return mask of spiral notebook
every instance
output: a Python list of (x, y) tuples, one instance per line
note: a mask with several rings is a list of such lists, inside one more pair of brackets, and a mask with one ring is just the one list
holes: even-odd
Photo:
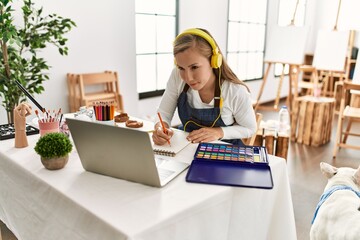
[(172, 128), (174, 132), (174, 134), (170, 140), (171, 144), (172, 145), (167, 144), (163, 145), (157, 145), (153, 143), (152, 147), (155, 154), (160, 155), (169, 156), (173, 157), (183, 149), (190, 143), (186, 138), (188, 134), (187, 132), (180, 130)]

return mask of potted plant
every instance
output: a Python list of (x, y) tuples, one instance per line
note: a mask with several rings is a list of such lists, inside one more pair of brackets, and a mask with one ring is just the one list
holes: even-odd
[(42, 164), (44, 165), (44, 167), (50, 170), (55, 170), (63, 168), (66, 164), (68, 162), (69, 154), (72, 150), (72, 144), (68, 137), (62, 133), (48, 133), (41, 137), (37, 142), (35, 148), (36, 153), (40, 155)]
[(72, 20), (53, 14), (43, 16), (43, 8), (36, 9), (32, 0), (23, 0), (23, 4), (21, 8), (23, 19), (21, 26), (17, 26), (14, 22), (15, 11), (12, 7), (12, 0), (0, 0), (0, 98), (2, 98), (2, 105), (7, 112), (8, 122), (13, 122), (12, 111), (16, 105), (25, 100), (25, 96), (14, 81), (16, 80), (31, 94), (38, 94), (44, 91), (42, 82), (49, 79), (47, 72), (50, 68), (45, 59), (41, 57), (38, 53), (50, 44), (56, 47), (61, 55), (68, 55), (68, 49), (66, 45), (67, 39), (63, 36), (72, 29), (76, 25)]

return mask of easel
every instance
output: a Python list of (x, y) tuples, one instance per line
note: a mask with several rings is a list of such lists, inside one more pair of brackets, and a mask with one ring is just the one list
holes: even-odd
[[(291, 112), (291, 105), (293, 96), (292, 89), (294, 84), (296, 86), (294, 96), (297, 97), (297, 85), (299, 69), (303, 62), (303, 55), (300, 60), (297, 56), (294, 60), (287, 57), (285, 57), (281, 54), (277, 55), (275, 53), (275, 57), (270, 61), (265, 59), (264, 63), (268, 65), (265, 73), (263, 79), (257, 98), (256, 102), (254, 106), (254, 110), (256, 111), (259, 109), (278, 111), (279, 110), (279, 106), (281, 90), (283, 82), (285, 75), (285, 66), (288, 65), (289, 67), (289, 91), (287, 99), (287, 104), (289, 107), (290, 114)], [(275, 67), (275, 64), (282, 64), (282, 72), (280, 76), (277, 92), (275, 100), (274, 105), (269, 107), (265, 106), (261, 106), (259, 102), (264, 90), (271, 67), (273, 64)], [(295, 19), (298, 6), (300, 0), (297, 0), (295, 8), (292, 19), (289, 26), (295, 28)], [(288, 43), (291, 41), (289, 39)], [(282, 61), (278, 60), (282, 59)], [(291, 48), (294, 49), (294, 47)], [(285, 54), (288, 55), (288, 53)], [(280, 48), (281, 50), (281, 45)], [(304, 45), (305, 48), (305, 44)]]
[[(264, 75), (262, 83), (259, 91), (254, 109), (256, 111), (259, 109), (278, 111), (279, 109), (280, 96), (283, 82), (285, 75), (285, 68), (286, 64), (290, 65), (289, 66), (289, 91), (287, 99), (287, 104), (289, 107), (290, 113), (291, 111), (291, 104), (293, 96), (292, 89), (292, 82), (297, 82), (300, 64), (293, 64), (267, 61), (264, 63), (268, 64), (266, 71)], [(261, 106), (259, 102), (264, 90), (271, 67), (272, 65), (276, 66), (274, 65), (277, 63), (282, 65), (282, 72), (279, 79), (278, 87), (276, 96), (275, 101), (273, 106)], [(297, 97), (297, 92), (296, 90), (294, 96)]]
[[(343, 67), (344, 68), (335, 70), (333, 69), (327, 69), (323, 68), (323, 69), (318, 68), (314, 71), (320, 71), (320, 75), (323, 76), (322, 82), (323, 94), (321, 95), (326, 96), (333, 97), (335, 96), (334, 91), (335, 91), (334, 87), (335, 83), (334, 84), (334, 79), (336, 76), (339, 80), (341, 82), (348, 79), (351, 64), (357, 61), (351, 59), (351, 57), (352, 49), (354, 45), (355, 32), (356, 31), (352, 30), (349, 33), (349, 35), (347, 47), (347, 52), (345, 58), (345, 62)], [(337, 31), (338, 29), (337, 27), (338, 23), (339, 15), (341, 7), (341, 0), (339, 0), (336, 19), (333, 31)], [(318, 75), (314, 78), (316, 79), (316, 83), (313, 84), (318, 84)]]

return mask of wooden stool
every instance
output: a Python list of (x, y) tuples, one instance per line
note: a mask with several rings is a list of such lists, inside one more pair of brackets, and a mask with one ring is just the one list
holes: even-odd
[(288, 149), (289, 145), (289, 135), (278, 133), (275, 131), (266, 131), (266, 130), (262, 128), (258, 130), (254, 143), (254, 146), (265, 146), (268, 154), (277, 156), (283, 158), (287, 160)]
[(295, 142), (302, 143), (306, 145), (315, 146), (319, 146), (326, 143), (330, 141), (331, 135), (333, 115), (335, 103), (335, 98), (318, 97), (318, 98), (311, 96), (304, 96), (296, 99), (293, 103), (293, 108), (291, 124), (291, 140)]

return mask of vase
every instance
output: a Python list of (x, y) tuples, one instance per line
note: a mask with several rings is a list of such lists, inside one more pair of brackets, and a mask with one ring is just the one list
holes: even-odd
[(69, 156), (68, 155), (61, 157), (45, 158), (41, 157), (41, 161), (45, 168), (49, 170), (56, 170), (61, 169), (67, 164)]

